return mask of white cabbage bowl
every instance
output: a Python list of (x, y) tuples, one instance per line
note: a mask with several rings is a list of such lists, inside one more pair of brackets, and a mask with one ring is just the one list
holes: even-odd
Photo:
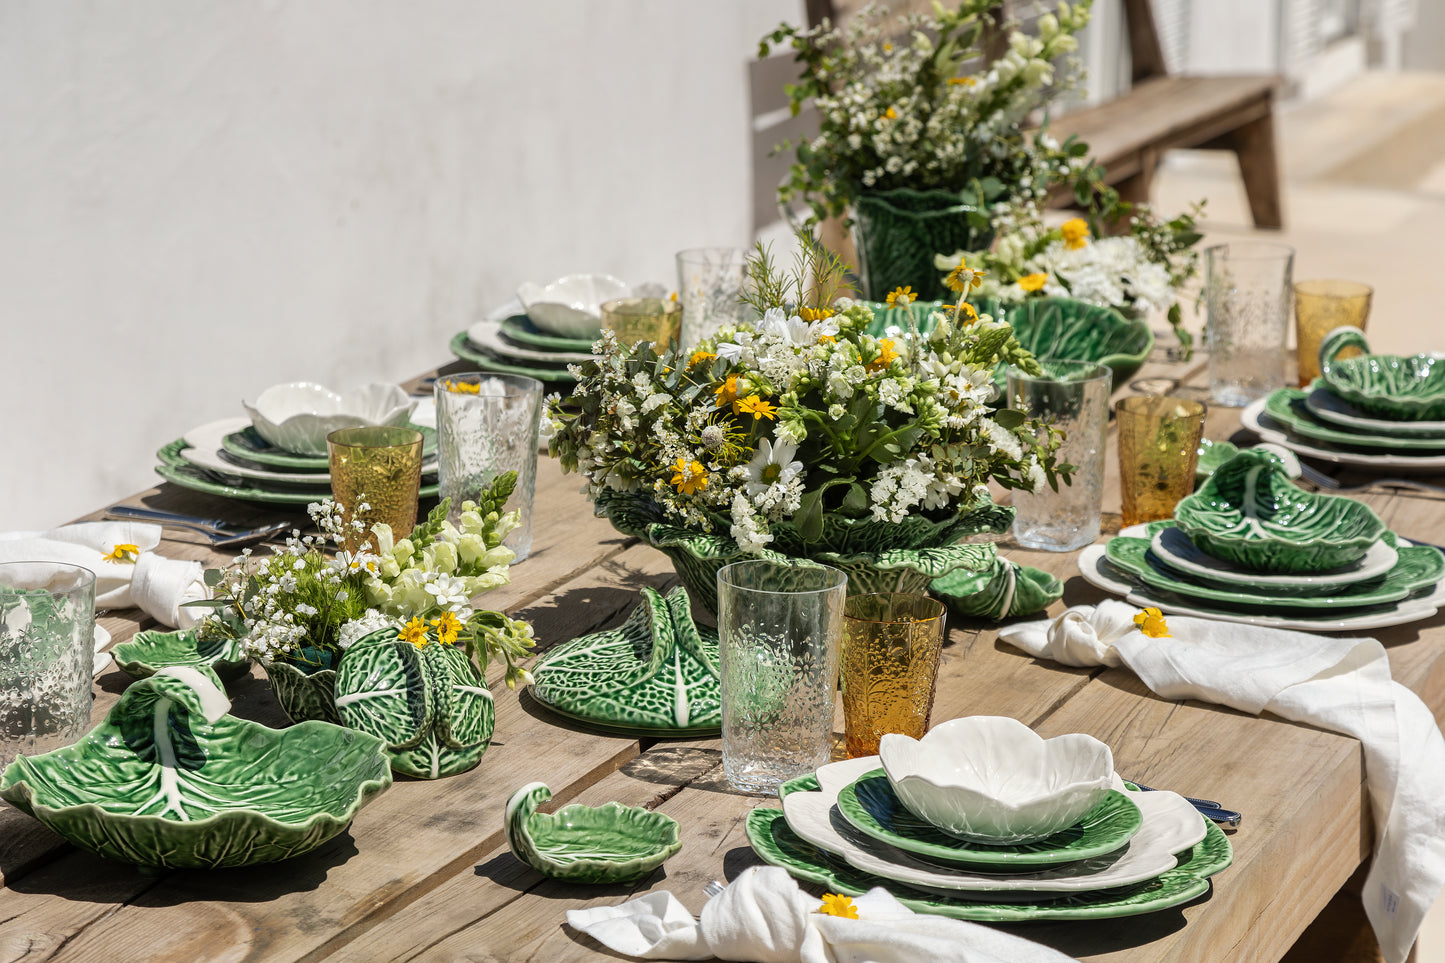
[(604, 274), (577, 274), (558, 279), (544, 285), (525, 283), (518, 287), (516, 294), (530, 320), (539, 328), (557, 335), (579, 339), (593, 340), (599, 335), (601, 322), (600, 306), (606, 301), (631, 296), (632, 287), (616, 277)]
[(313, 455), (327, 455), (326, 436), (333, 431), (348, 427), (405, 425), (418, 402), (396, 384), (375, 383), (341, 394), (307, 381), (275, 385), (265, 390), (253, 401), (242, 401), (257, 432), (272, 445), (294, 453)]
[(1085, 734), (1068, 734), (1045, 740), (1020, 721), (1007, 717), (979, 716), (950, 720), (935, 727), (920, 740), (895, 733), (881, 737), (879, 755), (895, 794), (908, 810), (944, 832), (961, 839), (990, 844), (1017, 844), (1041, 839), (1069, 827), (1102, 801), (1110, 790), (1113, 771), (1112, 753), (1107, 745)]

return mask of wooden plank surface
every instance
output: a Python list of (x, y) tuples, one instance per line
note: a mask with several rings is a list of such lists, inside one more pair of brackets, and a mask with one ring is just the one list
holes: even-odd
[[(526, 696), (497, 691), (497, 738), (478, 770), (432, 783), (401, 780), (360, 814), (349, 832), (311, 855), (269, 868), (149, 875), (73, 849), (12, 808), (0, 812), (0, 959), (339, 960), (427, 959), (534, 960), (616, 959), (562, 924), (565, 909), (626, 900), (633, 890), (571, 886), (544, 879), (509, 855), (502, 834), (502, 803), (515, 788), (536, 778), (549, 782), (558, 804), (615, 800), (658, 808), (680, 819), (685, 848), (636, 890), (670, 888), (694, 911), (701, 909), (703, 884), (757, 863), (741, 830), (747, 811), (774, 802), (730, 792), (720, 774), (717, 740), (641, 741), (559, 725)], [(1073, 669), (1035, 660), (997, 640), (997, 625), (962, 618), (951, 625), (940, 673), (934, 721), (970, 714), (1011, 714), (1049, 734), (1083, 730), (1110, 742), (1121, 772), (1157, 785), (1213, 796), (1248, 815), (1234, 839), (1236, 860), (1205, 899), (1178, 910), (1125, 920), (1021, 927), (1016, 930), (1081, 958), (1113, 961), (1275, 959), (1284, 953), (1367, 856), (1372, 835), (1357, 742), (1278, 719), (1256, 719), (1221, 707), (1158, 700), (1122, 670)], [(675, 583), (667, 559), (594, 519), (576, 481), (545, 460), (540, 467), (534, 555), (484, 602), (532, 621), (544, 646), (621, 620), (633, 606), (637, 585)], [(1439, 716), (1445, 709), (1445, 617), (1380, 631), (1398, 680), (1420, 692)], [(1364, 497), (1395, 529), (1428, 541), (1445, 542), (1445, 514), (1438, 499), (1381, 492)], [(1078, 575), (1074, 556), (1025, 551), (1004, 543), (1005, 554), (1063, 577), (1066, 595), (1050, 612), (1104, 597)], [(207, 512), (251, 524), (276, 513), (196, 496), (165, 485), (131, 500)], [(259, 673), (233, 689), (236, 714), (275, 725), (285, 722)], [(1153, 364), (1115, 394), (1154, 389), (1185, 376), (1177, 391), (1199, 393), (1204, 368)], [(196, 537), (167, 529), (164, 554), (224, 562)], [(96, 716), (106, 711), (128, 681), (114, 668), (98, 679)], [(1238, 428), (1238, 409), (1210, 408), (1207, 434), (1225, 438)], [(144, 625), (132, 612), (106, 618), (117, 642)], [(1117, 512), (1117, 467), (1106, 488), (1106, 512)]]

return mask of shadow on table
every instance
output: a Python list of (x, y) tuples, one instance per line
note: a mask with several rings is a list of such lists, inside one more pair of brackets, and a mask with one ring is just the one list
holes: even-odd
[(1181, 910), (1207, 903), (1212, 899), (1213, 889), (1212, 883), (1209, 890), (1192, 901), (1170, 909), (1132, 916), (1079, 922), (1075, 921), (1044, 922), (1010, 925), (992, 924), (1003, 930), (1051, 947), (1071, 957), (1091, 956), (1142, 946), (1184, 929), (1188, 922)]

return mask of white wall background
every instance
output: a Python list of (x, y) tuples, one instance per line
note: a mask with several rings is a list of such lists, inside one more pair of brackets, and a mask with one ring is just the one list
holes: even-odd
[(0, 385), (8, 458), (0, 468), (0, 529), (53, 525), (154, 483), (152, 451), (198, 423), (241, 413), (239, 401), (273, 383), (306, 378), (337, 386), (401, 379), (448, 360), (447, 340), (526, 281), (587, 270), (673, 284), (672, 252), (685, 247), (749, 243), (750, 135), (746, 69), (760, 36), (782, 19), (801, 19), (799, 0), (736, 0), (709, 4), (658, 0), (258, 0), (203, 4), (187, 0), (0, 0), (0, 318), (5, 360)]

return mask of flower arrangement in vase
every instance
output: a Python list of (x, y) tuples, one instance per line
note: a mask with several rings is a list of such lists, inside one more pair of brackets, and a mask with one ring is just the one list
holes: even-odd
[[(843, 29), (826, 22), (808, 30), (784, 23), (760, 41), (760, 57), (781, 46), (792, 49), (800, 66), (799, 81), (786, 87), (793, 113), (812, 101), (820, 118), (817, 136), (782, 145), (797, 155), (778, 193), (780, 203), (807, 202), (816, 221), (852, 213), (858, 236), (863, 297), (878, 301), (892, 287), (908, 284), (926, 301), (947, 296), (930, 269), (933, 252), (985, 249), (993, 236), (996, 210), (1021, 202), (1043, 201), (1056, 183), (1091, 184), (1098, 180), (1084, 144), (1071, 140), (1062, 145), (1045, 130), (1026, 131), (1027, 117), (1074, 87), (1079, 76), (1076, 33), (1089, 22), (1091, 0), (1060, 4), (1037, 20), (1034, 35), (1015, 28), (996, 33), (1005, 0), (963, 0), (952, 11), (935, 2), (932, 15), (912, 14), (890, 19), (885, 8), (871, 3)], [(990, 60), (984, 53), (995, 35), (1003, 52)]]
[(726, 328), (689, 351), (622, 344), (604, 333), (594, 360), (573, 368), (579, 383), (572, 396), (548, 406), (555, 430), (549, 447), (566, 471), (581, 472), (597, 508), (623, 533), (641, 535), (669, 555), (699, 602), (715, 612), (715, 571), (728, 562), (747, 556), (807, 558), (838, 566), (849, 574), (851, 591), (923, 591), (931, 580), (961, 568), (984, 570), (996, 562), (993, 544), (957, 544), (965, 535), (1006, 530), (1013, 511), (991, 504), (987, 484), (1038, 489), (1071, 469), (1055, 461), (1059, 435), (1015, 410), (994, 408), (993, 366), (1002, 361), (1038, 370), (1007, 325), (977, 314), (966, 299), (979, 275), (963, 267), (949, 278), (958, 300), (939, 313), (925, 335), (917, 327), (892, 339), (867, 333), (874, 314), (868, 306), (837, 297), (844, 269), (836, 257), (800, 235), (801, 252), (792, 272), (781, 272), (761, 246), (750, 260), (747, 298), (762, 320)]

